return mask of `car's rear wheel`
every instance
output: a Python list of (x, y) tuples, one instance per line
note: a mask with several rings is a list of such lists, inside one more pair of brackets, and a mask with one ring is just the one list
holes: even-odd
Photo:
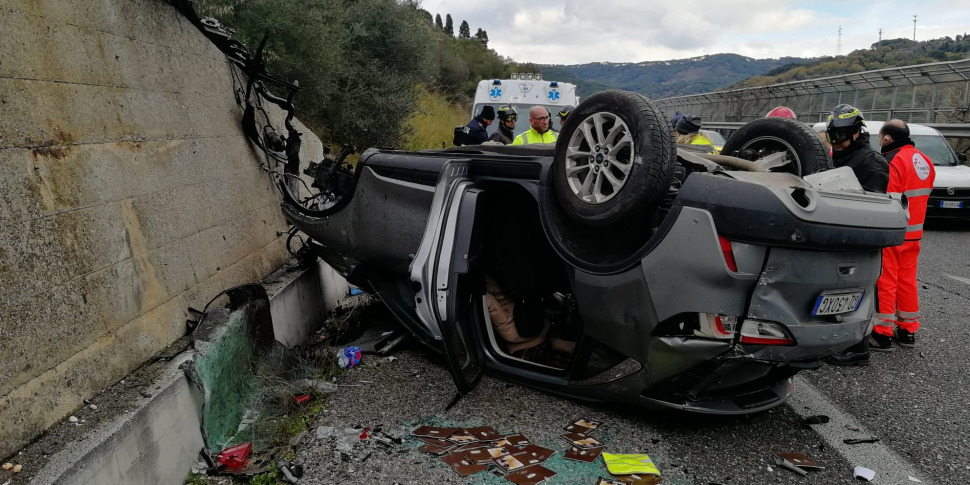
[(662, 112), (643, 96), (625, 91), (612, 90), (597, 93), (584, 100), (569, 116), (556, 144), (553, 183), (557, 199), (569, 217), (587, 226), (602, 227), (640, 216), (645, 217), (657, 209), (667, 189), (672, 168), (676, 159), (669, 126)]
[(785, 118), (772, 117), (758, 119), (744, 125), (728, 138), (721, 153), (754, 161), (779, 153), (784, 153), (784, 157), (771, 163), (769, 167), (771, 171), (787, 172), (802, 176), (832, 168), (832, 162), (827, 147), (810, 126), (796, 120)]

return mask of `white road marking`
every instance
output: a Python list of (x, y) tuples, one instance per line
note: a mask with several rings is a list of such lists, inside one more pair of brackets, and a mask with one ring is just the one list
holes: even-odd
[[(840, 410), (826, 397), (802, 377), (794, 377), (796, 389), (788, 401), (788, 405), (803, 418), (816, 415), (824, 415), (830, 418), (829, 423), (811, 426), (827, 443), (844, 457), (852, 467), (863, 466), (876, 472), (875, 482), (897, 484), (914, 483), (908, 477), (919, 478), (925, 485), (934, 483), (917, 474), (915, 467), (881, 442), (850, 445), (844, 443), (843, 439), (878, 437), (872, 434), (849, 414)], [(851, 474), (851, 470), (846, 470), (846, 474)]]
[(954, 280), (970, 285), (970, 279), (952, 275), (944, 273), (943, 275)]

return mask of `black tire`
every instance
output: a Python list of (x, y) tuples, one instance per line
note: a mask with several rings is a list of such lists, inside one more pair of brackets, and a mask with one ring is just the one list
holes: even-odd
[(781, 151), (788, 151), (790, 163), (772, 170), (792, 173), (801, 176), (833, 168), (832, 161), (827, 147), (810, 125), (790, 118), (769, 117), (756, 120), (745, 124), (729, 137), (722, 150), (722, 154), (753, 160)]
[(584, 100), (569, 116), (557, 140), (553, 170), (553, 185), (558, 202), (569, 217), (589, 227), (603, 227), (630, 219), (644, 220), (657, 209), (667, 191), (676, 157), (669, 124), (661, 111), (642, 95), (625, 91), (611, 90), (597, 93)]

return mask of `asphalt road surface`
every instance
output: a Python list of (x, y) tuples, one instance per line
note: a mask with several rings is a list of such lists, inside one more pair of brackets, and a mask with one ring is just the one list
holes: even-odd
[[(923, 322), (916, 349), (899, 349), (889, 354), (874, 354), (870, 367), (837, 368), (829, 366), (797, 376), (795, 394), (789, 402), (771, 411), (744, 417), (715, 417), (583, 403), (487, 377), (471, 393), (446, 410), (455, 394), (453, 382), (440, 360), (414, 343), (393, 353), (394, 360), (366, 355), (363, 366), (344, 372), (328, 408), (314, 424), (322, 429), (319, 439), (314, 429), (304, 439), (296, 459), (307, 467), (301, 484), (427, 484), (432, 483), (511, 484), (491, 470), (462, 478), (437, 457), (417, 449), (422, 444), (408, 434), (420, 425), (469, 427), (487, 425), (503, 433), (520, 432), (536, 444), (556, 451), (544, 465), (557, 473), (548, 484), (595, 484), (597, 477), (610, 477), (601, 459), (587, 464), (563, 459), (562, 428), (580, 416), (605, 421), (605, 425), (593, 433), (612, 453), (646, 453), (656, 462), (665, 484), (749, 484), (753, 485), (861, 483), (853, 477), (854, 467), (863, 466), (875, 471), (874, 484), (970, 484), (970, 330), (966, 316), (970, 309), (970, 225), (934, 224), (924, 235), (919, 277)], [(774, 453), (803, 452), (826, 467), (803, 477), (775, 465)], [(369, 440), (358, 442), (356, 426), (375, 428), (402, 441), (388, 446)], [(827, 415), (829, 423), (804, 426), (803, 417)], [(393, 327), (390, 316), (373, 323), (375, 331)], [(844, 439), (879, 438), (875, 443), (845, 444)]]

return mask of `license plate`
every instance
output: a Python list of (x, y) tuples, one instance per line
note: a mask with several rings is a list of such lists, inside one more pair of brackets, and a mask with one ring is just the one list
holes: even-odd
[(940, 201), (940, 207), (943, 208), (955, 208), (957, 209), (962, 208), (964, 202), (960, 201)]
[(861, 303), (864, 295), (864, 290), (843, 291), (834, 293), (830, 292), (824, 292), (819, 295), (812, 310), (811, 315), (830, 315), (851, 312), (857, 310)]

